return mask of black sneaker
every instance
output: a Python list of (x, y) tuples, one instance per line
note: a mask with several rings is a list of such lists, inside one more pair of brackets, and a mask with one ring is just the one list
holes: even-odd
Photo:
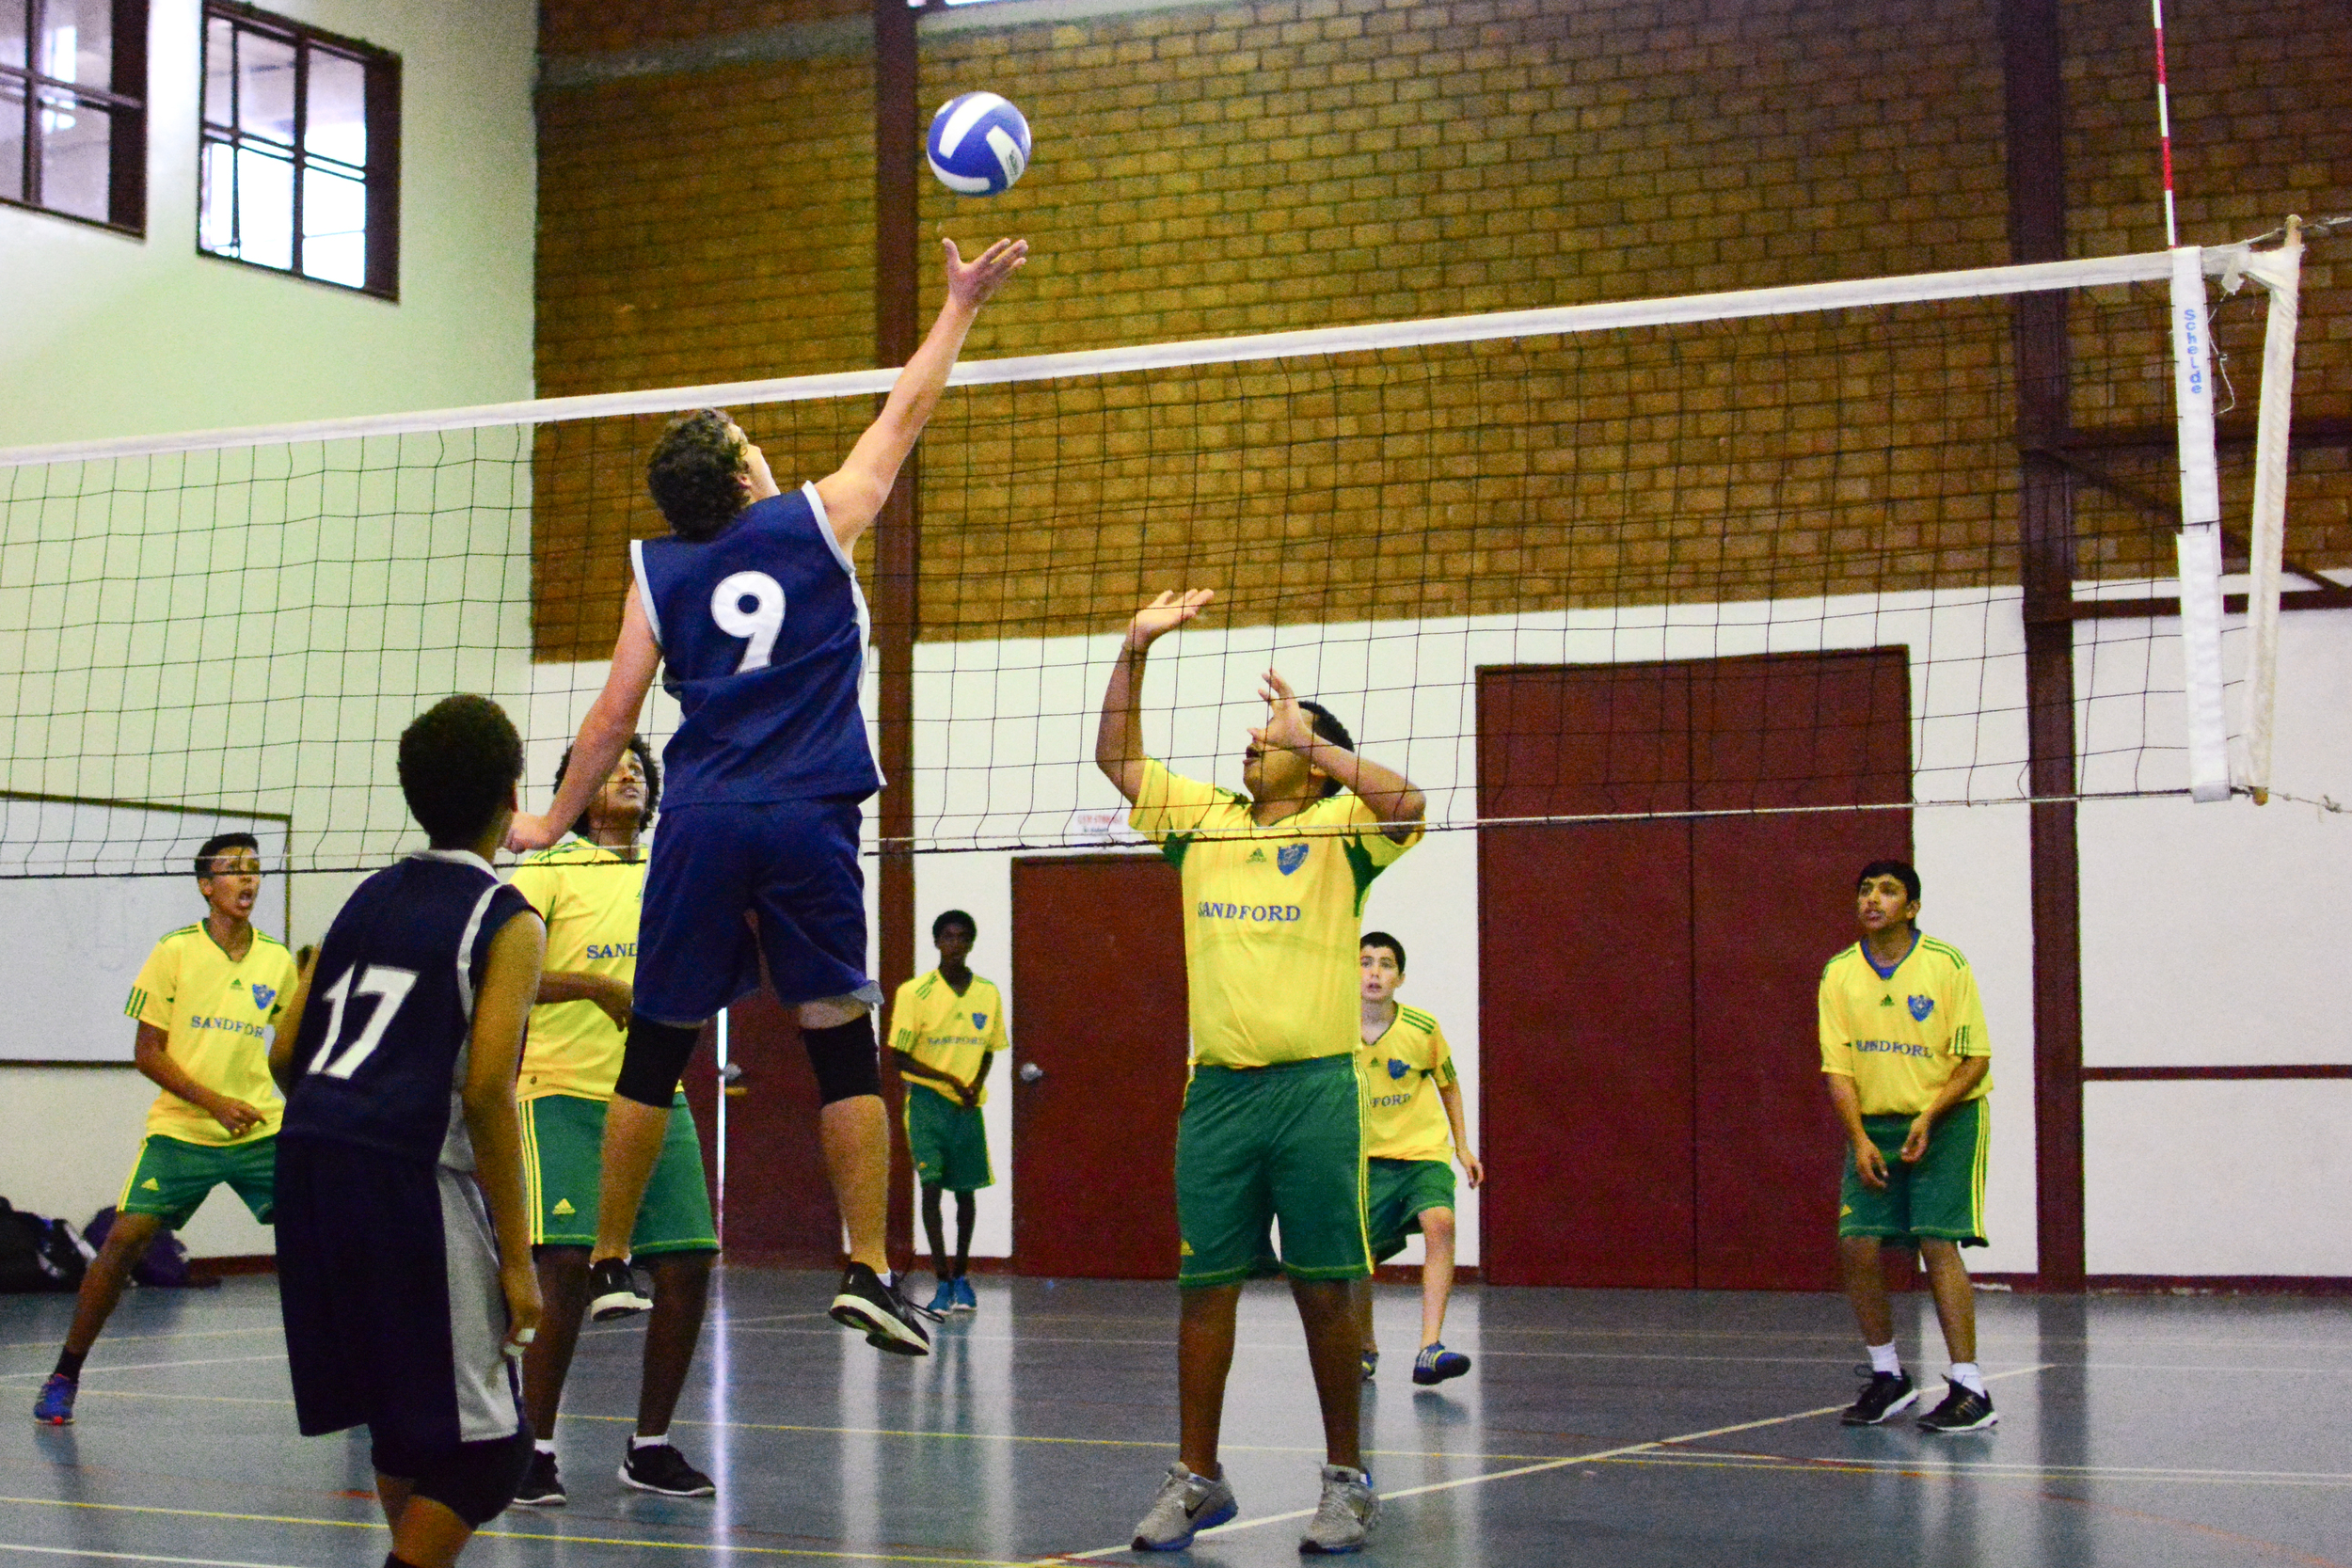
[(620, 1481), (631, 1488), (676, 1497), (707, 1497), (715, 1496), (715, 1485), (709, 1477), (691, 1466), (675, 1447), (665, 1442), (656, 1446), (630, 1446), (618, 1473)]
[(921, 1312), (863, 1263), (850, 1262), (828, 1314), (840, 1324), (865, 1333), (868, 1343), (890, 1354), (915, 1356), (930, 1354), (930, 1338), (918, 1320)]
[(1916, 1402), (1917, 1394), (1914, 1381), (1906, 1371), (1892, 1373), (1871, 1372), (1855, 1402), (1842, 1412), (1840, 1419), (1845, 1425), (1857, 1426), (1881, 1424)]
[(513, 1501), (516, 1505), (533, 1507), (559, 1507), (567, 1503), (567, 1496), (559, 1475), (555, 1453), (534, 1449), (526, 1475)]
[(1998, 1418), (1987, 1394), (1979, 1393), (1956, 1383), (1949, 1383), (1947, 1398), (1932, 1411), (1919, 1418), (1916, 1424), (1924, 1432), (1940, 1434), (1959, 1433), (1982, 1430), (1996, 1424)]
[(627, 1261), (619, 1259), (607, 1259), (592, 1263), (589, 1275), (590, 1313), (595, 1322), (604, 1322), (650, 1310), (653, 1302), (638, 1290)]

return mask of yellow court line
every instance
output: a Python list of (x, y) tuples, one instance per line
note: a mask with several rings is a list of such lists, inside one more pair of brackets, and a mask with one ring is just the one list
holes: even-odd
[[(1465, 1488), (1556, 1470), (1581, 1464), (1593, 1464), (1734, 1433), (1787, 1424), (1841, 1411), (1844, 1405), (1831, 1405), (1592, 1452), (1552, 1459), (1500, 1471), (1379, 1493), (1382, 1502)], [(1312, 1517), (1316, 1509), (1303, 1509), (1235, 1521), (1200, 1533), (1205, 1537)], [(1052, 1563), (1084, 1560), (1129, 1551), (1129, 1544), (1120, 1544), (1034, 1560), (1031, 1568)], [(2052, 1370), (2049, 1364), (2042, 1364), (1990, 1375), (1988, 1382)]]
[[(612, 1545), (638, 1550), (660, 1549), (743, 1554), (865, 1562), (934, 1564), (951, 1568), (1025, 1568), (1025, 1562), (966, 1557), (892, 1552), (764, 1546), (720, 1539), (681, 1542), (644, 1538), (620, 1538), (485, 1529), (474, 1532), (474, 1538), (549, 1542), (571, 1545)], [(0, 1504), (206, 1519), (230, 1522), (253, 1522), (378, 1531), (385, 1528), (376, 1521), (356, 1521), (59, 1499), (0, 1497)], [(227, 1568), (280, 1568), (265, 1564), (235, 1564)], [(192, 1562), (202, 1560), (157, 1558), (143, 1560)]]
[(1682, 1467), (1901, 1477), (1905, 1479), (1947, 1479), (1979, 1477), (1999, 1480), (2173, 1483), (2250, 1486), (2283, 1486), (2342, 1489), (2352, 1486), (2352, 1476), (2322, 1473), (2207, 1471), (2122, 1467), (2005, 1465), (1931, 1465), (1909, 1462), (1854, 1460), (1828, 1457), (1810, 1460), (1793, 1460), (1764, 1456), (1650, 1453), (1613, 1459), (1606, 1463)]
[[(674, 1418), (673, 1426), (735, 1432), (762, 1432), (818, 1435), (932, 1439), (955, 1442), (993, 1442), (1172, 1450), (1179, 1446), (1173, 1441), (1070, 1437), (1022, 1433), (978, 1433), (723, 1421)], [(292, 1408), (292, 1400), (87, 1388), (81, 1397), (243, 1404)], [(1475, 1451), (1365, 1449), (1368, 1455), (1401, 1460), (1539, 1462), (1555, 1456)], [(1222, 1445), (1224, 1450), (1237, 1453), (1321, 1454), (1323, 1446)], [(635, 1416), (562, 1413), (561, 1420), (618, 1424), (635, 1422)]]
[(0, 1552), (15, 1552), (71, 1557), (80, 1560), (101, 1560), (183, 1565), (194, 1565), (198, 1568), (292, 1568), (292, 1565), (255, 1563), (228, 1560), (216, 1560), (100, 1550), (78, 1547), (61, 1547), (0, 1542)]

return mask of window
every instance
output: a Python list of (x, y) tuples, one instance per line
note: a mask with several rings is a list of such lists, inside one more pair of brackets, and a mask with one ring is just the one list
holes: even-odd
[(399, 60), (390, 54), (224, 0), (207, 0), (198, 245), (202, 252), (390, 298), (397, 296)]
[(139, 234), (145, 223), (146, 0), (0, 0), (0, 199)]

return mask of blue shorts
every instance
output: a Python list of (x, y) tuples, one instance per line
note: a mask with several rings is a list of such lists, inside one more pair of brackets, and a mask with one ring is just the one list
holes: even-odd
[[(634, 995), (635, 1011), (653, 1022), (695, 1026), (758, 989), (762, 955), (774, 993), (786, 1005), (864, 992), (878, 1004), (880, 996), (866, 970), (867, 918), (859, 854), (863, 807), (856, 798), (664, 807), (644, 890)], [(756, 938), (745, 916), (756, 916)]]

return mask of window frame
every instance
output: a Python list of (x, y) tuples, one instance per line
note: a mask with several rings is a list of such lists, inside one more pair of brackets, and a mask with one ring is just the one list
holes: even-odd
[[(147, 212), (148, 0), (111, 0), (112, 26), (109, 83), (105, 88), (51, 77), (40, 71), (40, 47), (49, 0), (0, 0), (24, 6), (26, 61), (23, 68), (0, 63), (0, 78), (16, 84), (24, 93), (20, 184), (23, 197), (0, 197), (0, 206), (31, 212), (137, 238), (145, 238)], [(38, 199), (43, 168), (40, 150), (41, 92), (64, 92), (109, 113), (108, 216), (101, 219), (46, 205)]]
[[(397, 302), (399, 295), (399, 241), (402, 59), (380, 46), (271, 13), (243, 0), (206, 0), (200, 8), (197, 113), (197, 198), (195, 248), (199, 257), (344, 292)], [(315, 49), (353, 61), (362, 67), (367, 150), (361, 174), (365, 195), (364, 281), (353, 284), (305, 273), (303, 264), (302, 202), (313, 154), (306, 144), (310, 58)], [(284, 267), (206, 247), (204, 185), (211, 147), (226, 147), (233, 169), (239, 150), (249, 141), (288, 156), (292, 193), (289, 263)], [(293, 96), (294, 114), (291, 146), (251, 136), (237, 124), (236, 94), (243, 89), (237, 71), (230, 70), (230, 123), (217, 126), (207, 118), (214, 21), (226, 21), (238, 31), (262, 35), (294, 49), (295, 76)], [(323, 162), (339, 173), (355, 166), (328, 157)]]

